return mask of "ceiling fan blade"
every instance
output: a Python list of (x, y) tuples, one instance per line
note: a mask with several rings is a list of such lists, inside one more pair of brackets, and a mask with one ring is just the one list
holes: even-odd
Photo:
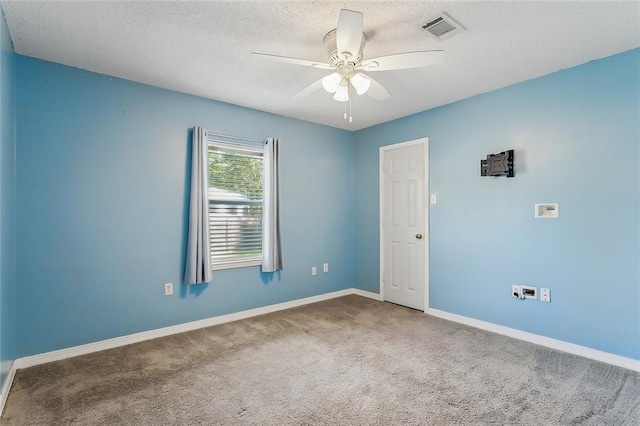
[(317, 91), (318, 91), (323, 88), (322, 81), (322, 79), (320, 79), (311, 84), (296, 94), (293, 98), (298, 100), (306, 98)]
[(370, 59), (362, 62), (357, 68), (366, 71), (383, 71), (404, 69), (422, 67), (443, 62), (444, 58), (444, 51), (440, 50), (435, 50), (431, 51), (421, 51), (388, 55)]
[(335, 68), (327, 64), (318, 62), (295, 58), (281, 56), (268, 54), (259, 53), (251, 53), (252, 56), (277, 62), (297, 65), (310, 66), (319, 69), (330, 70)]
[(388, 99), (391, 95), (385, 87), (374, 79), (369, 76), (365, 76), (370, 80), (371, 80), (371, 84), (369, 88), (366, 93), (369, 96), (377, 100), (383, 100)]
[(336, 38), (337, 53), (340, 58), (347, 59), (343, 54), (345, 53), (349, 54), (349, 57), (355, 57), (359, 51), (362, 40), (363, 26), (363, 15), (359, 12), (346, 9), (341, 9), (339, 15)]

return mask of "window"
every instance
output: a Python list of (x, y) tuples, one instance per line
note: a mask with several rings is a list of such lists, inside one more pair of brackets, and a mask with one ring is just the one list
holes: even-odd
[(261, 264), (262, 256), (263, 171), (263, 147), (250, 147), (214, 142), (208, 144), (208, 157), (209, 187), (208, 191), (210, 240), (212, 269), (223, 269)]

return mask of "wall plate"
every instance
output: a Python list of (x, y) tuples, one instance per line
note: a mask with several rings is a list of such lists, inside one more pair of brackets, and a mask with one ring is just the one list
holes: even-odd
[(535, 218), (558, 218), (559, 213), (558, 208), (559, 208), (558, 203), (549, 203), (545, 204), (535, 204)]
[(537, 289), (536, 287), (526, 286), (522, 285), (521, 287), (523, 298), (528, 299), (537, 300)]

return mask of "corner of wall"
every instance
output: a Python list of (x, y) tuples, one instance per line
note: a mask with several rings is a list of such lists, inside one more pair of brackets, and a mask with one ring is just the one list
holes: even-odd
[(0, 411), (4, 403), (8, 390), (11, 384), (14, 371), (13, 367), (15, 356), (15, 326), (16, 322), (15, 307), (16, 274), (15, 261), (16, 235), (15, 227), (16, 213), (16, 112), (15, 55), (11, 39), (4, 15), (4, 11), (0, 6), (0, 191), (0, 388), (3, 392), (0, 396)]

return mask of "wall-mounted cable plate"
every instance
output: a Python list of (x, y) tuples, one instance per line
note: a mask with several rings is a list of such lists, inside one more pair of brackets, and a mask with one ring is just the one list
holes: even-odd
[(522, 285), (524, 286), (521, 286), (523, 298), (528, 299), (537, 300), (537, 289), (536, 287), (526, 286)]
[(549, 203), (547, 204), (535, 204), (535, 218), (558, 218), (559, 212), (558, 208), (558, 203)]

